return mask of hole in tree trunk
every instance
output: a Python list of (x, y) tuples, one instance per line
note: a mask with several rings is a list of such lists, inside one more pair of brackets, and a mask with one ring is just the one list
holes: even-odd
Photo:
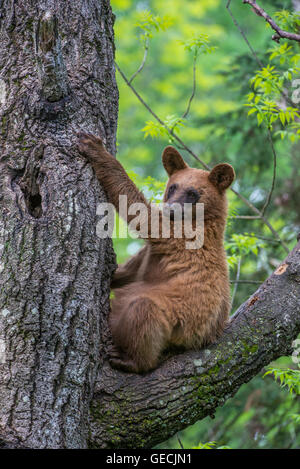
[(31, 193), (27, 199), (27, 204), (28, 210), (31, 215), (36, 218), (40, 218), (42, 215), (42, 204), (41, 206), (42, 200), (41, 196), (39, 193), (32, 195)]
[(26, 207), (28, 212), (31, 216), (35, 218), (39, 218), (43, 216), (42, 203), (42, 197), (40, 193), (41, 174), (39, 174), (39, 169), (34, 169), (33, 174), (27, 173), (23, 173), (22, 177), (18, 173), (14, 178), (14, 183), (18, 184), (23, 194)]

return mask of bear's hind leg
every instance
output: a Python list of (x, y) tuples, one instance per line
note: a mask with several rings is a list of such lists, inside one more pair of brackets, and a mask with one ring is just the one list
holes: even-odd
[(130, 301), (126, 302), (126, 309), (121, 312), (116, 316), (113, 310), (111, 316), (111, 329), (114, 342), (117, 347), (111, 357), (110, 363), (114, 367), (126, 371), (139, 373), (153, 369), (158, 365), (160, 354), (166, 346), (168, 342), (170, 334), (170, 328), (164, 314), (154, 302), (149, 297), (138, 297)]

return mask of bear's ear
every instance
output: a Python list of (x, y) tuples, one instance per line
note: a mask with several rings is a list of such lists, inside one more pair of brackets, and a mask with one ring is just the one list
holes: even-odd
[(183, 169), (188, 168), (188, 166), (184, 161), (182, 157), (178, 151), (173, 147), (169, 146), (164, 149), (162, 156), (162, 160), (164, 167), (168, 174), (170, 176), (176, 172)]
[(221, 191), (223, 191), (229, 187), (233, 181), (235, 177), (235, 173), (233, 168), (230, 164), (224, 163), (216, 165), (211, 171), (208, 177), (209, 181), (213, 184)]

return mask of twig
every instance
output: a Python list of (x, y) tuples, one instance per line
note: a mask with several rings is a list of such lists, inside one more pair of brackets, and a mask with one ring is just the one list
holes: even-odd
[(189, 99), (187, 108), (181, 118), (184, 119), (186, 118), (189, 113), (192, 101), (195, 95), (196, 87), (196, 64), (197, 56), (195, 53), (193, 63), (193, 86), (192, 93)]
[(287, 253), (291, 252), (290, 251), (288, 247), (285, 242), (281, 239), (277, 232), (270, 223), (264, 216), (261, 216), (261, 219), (264, 223), (269, 229), (276, 238), (278, 241), (282, 246)]
[(179, 433), (176, 433), (177, 439), (182, 450), (183, 449), (184, 451), (184, 447), (179, 436)]
[(230, 216), (229, 218), (235, 219), (250, 220), (261, 219), (261, 216), (257, 216), (243, 215), (238, 215), (236, 216)]
[(260, 68), (264, 68), (264, 66), (260, 59), (258, 57), (247, 37), (237, 20), (233, 14), (230, 8), (231, 0), (228, 0), (226, 7), (231, 17), (233, 22), (239, 31), (247, 45), (252, 54), (255, 58)]
[(141, 63), (138, 69), (137, 70), (131, 77), (128, 81), (131, 84), (134, 79), (143, 69), (147, 58), (149, 47), (149, 37), (146, 38), (146, 39), (144, 51), (144, 55)]
[(241, 257), (239, 257), (238, 262), (237, 269), (236, 280), (233, 282), (231, 283), (234, 283), (234, 289), (233, 291), (231, 305), (233, 305), (235, 297), (237, 291), (237, 287), (239, 282), (240, 273), (241, 265)]
[(292, 33), (282, 30), (275, 22), (267, 13), (266, 11), (257, 4), (255, 0), (243, 0), (244, 5), (245, 4), (249, 4), (252, 8), (253, 12), (257, 14), (259, 16), (263, 17), (265, 20), (277, 34), (276, 34), (272, 36), (272, 40), (279, 42), (281, 38), (284, 38), (295, 41), (300, 42), (300, 35), (295, 33)]
[(252, 237), (263, 240), (269, 242), (274, 243), (278, 243), (281, 242), (277, 239), (267, 237), (255, 234), (247, 233), (246, 236), (248, 237)]
[(270, 128), (268, 128), (268, 137), (272, 151), (273, 157), (273, 171), (272, 182), (270, 190), (268, 196), (264, 205), (261, 211), (262, 217), (270, 203), (272, 196), (274, 190), (276, 177), (277, 161), (277, 156), (274, 145)]
[[(191, 104), (195, 95), (196, 89), (196, 66), (197, 56), (195, 53), (193, 60), (193, 86), (191, 95), (189, 99), (187, 107), (185, 111), (179, 120), (179, 121), (186, 118), (188, 115), (190, 110)], [(174, 132), (174, 130), (176, 126), (176, 121), (172, 128), (171, 127), (171, 132)]]
[(231, 188), (231, 191), (245, 203), (251, 210), (252, 211), (258, 215), (255, 217), (252, 216), (251, 218), (253, 219), (257, 219), (261, 218), (261, 212), (247, 199), (241, 194), (236, 191), (235, 189)]
[[(263, 282), (258, 281), (244, 280), (230, 280), (230, 283), (233, 284), (260, 284)], [(233, 304), (233, 301), (232, 302)]]

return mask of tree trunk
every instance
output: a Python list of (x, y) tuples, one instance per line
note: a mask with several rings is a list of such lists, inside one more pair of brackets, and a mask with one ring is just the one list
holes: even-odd
[(113, 17), (108, 0), (78, 0), (71, 2), (48, 0), (0, 0), (0, 133), (1, 155), (0, 186), (0, 402), (0, 438), (3, 447), (66, 448), (86, 448), (88, 410), (97, 371), (102, 364), (109, 299), (109, 283), (115, 260), (110, 239), (98, 240), (95, 233), (97, 204), (105, 198), (88, 163), (78, 155), (76, 148), (76, 132), (81, 128), (104, 136), (109, 150), (114, 154), (118, 104), (118, 96), (114, 70)]

